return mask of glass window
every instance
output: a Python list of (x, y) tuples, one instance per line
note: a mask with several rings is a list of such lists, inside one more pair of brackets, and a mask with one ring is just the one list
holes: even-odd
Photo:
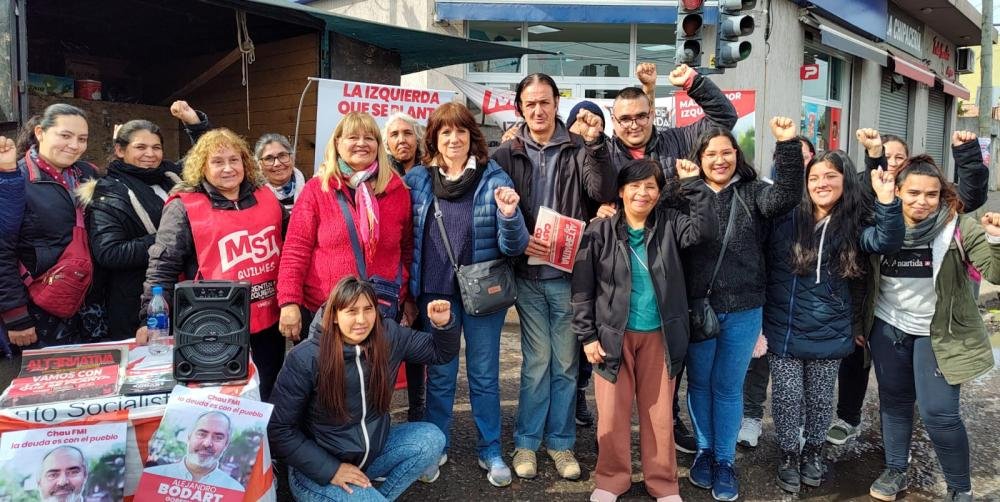
[(838, 57), (825, 53), (814, 47), (807, 46), (804, 52), (804, 64), (817, 64), (819, 69), (818, 78), (802, 81), (801, 133), (811, 140), (818, 151), (824, 151), (842, 148), (841, 139), (846, 126), (843, 120), (846, 107), (845, 99), (849, 95), (847, 87), (849, 85), (846, 77), (849, 73), (849, 63)]
[(529, 47), (556, 53), (552, 55), (528, 55), (528, 73), (541, 72), (557, 77), (629, 77), (632, 72), (630, 68), (630, 24), (550, 23), (534, 23), (526, 26)]
[(12, 59), (14, 43), (14, 18), (11, 14), (11, 6), (6, 2), (0, 2), (0, 123), (16, 121), (14, 106), (15, 95), (12, 87), (14, 80)]
[(658, 64), (658, 73), (666, 74), (674, 65), (676, 33), (676, 25), (656, 25), (638, 24), (636, 32), (637, 47), (636, 56), (636, 63), (651, 62)]
[[(509, 22), (480, 22), (470, 21), (468, 38), (472, 39), (512, 45), (520, 47), (522, 38), (521, 32), (522, 24)], [(488, 73), (521, 73), (521, 58), (515, 58), (491, 60), (473, 63), (469, 65), (469, 72)]]

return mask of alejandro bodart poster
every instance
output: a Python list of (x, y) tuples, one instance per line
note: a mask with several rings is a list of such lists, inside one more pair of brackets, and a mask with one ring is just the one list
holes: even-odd
[(259, 450), (266, 440), (266, 428), (273, 406), (270, 404), (211, 391), (177, 386), (172, 393), (160, 426), (149, 442), (149, 452), (136, 494), (136, 501), (177, 502), (181, 501), (222, 502), (241, 501)]
[(123, 500), (125, 480), (125, 454), (127, 422), (108, 423), (45, 428), (8, 432), (0, 438), (0, 500), (24, 502), (59, 500), (115, 502)]

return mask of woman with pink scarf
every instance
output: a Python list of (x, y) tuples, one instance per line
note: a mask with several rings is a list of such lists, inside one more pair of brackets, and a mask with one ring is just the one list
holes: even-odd
[[(410, 193), (387, 159), (378, 126), (369, 114), (353, 112), (343, 117), (326, 146), (323, 162), (316, 168), (316, 175), (306, 183), (292, 211), (280, 263), (277, 288), (281, 310), (279, 329), (286, 338), (297, 341), (306, 333), (312, 314), (321, 306), (337, 282), (344, 276), (357, 275), (375, 282), (382, 314), (400, 318), (407, 295), (408, 272), (412, 258), (412, 225)], [(412, 320), (408, 314), (403, 322)]]

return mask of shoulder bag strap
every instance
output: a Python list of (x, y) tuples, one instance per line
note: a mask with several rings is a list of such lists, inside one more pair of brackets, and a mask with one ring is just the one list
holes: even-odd
[(366, 265), (365, 258), (361, 248), (354, 221), (351, 211), (346, 201), (342, 192), (337, 188), (335, 196), (337, 200), (345, 220), (353, 252), (355, 256), (359, 273), (362, 280), (367, 280)]
[(734, 195), (731, 206), (719, 256), (713, 271), (705, 297), (708, 298), (711, 294), (714, 281), (720, 268), (727, 249), (728, 242), (730, 241), (736, 213), (737, 204), (742, 202), (736, 187), (733, 187), (734, 191)]
[(433, 197), (434, 211), (435, 209), (434, 215), (447, 252), (448, 256), (453, 268), (457, 274), (459, 268), (452, 249), (443, 221), (443, 215), (439, 207), (437, 197)]

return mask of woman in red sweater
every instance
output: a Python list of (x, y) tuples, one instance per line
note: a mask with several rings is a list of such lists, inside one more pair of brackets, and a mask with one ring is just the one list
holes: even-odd
[[(314, 312), (321, 306), (338, 280), (345, 276), (356, 275), (396, 283), (399, 301), (395, 308), (400, 310), (407, 295), (407, 284), (413, 244), (410, 193), (387, 159), (378, 126), (369, 114), (352, 112), (340, 121), (326, 147), (323, 161), (317, 170), (317, 175), (307, 182), (293, 209), (283, 249), (278, 276), (278, 299), (281, 310), (279, 326), (282, 335), (294, 341), (299, 340), (303, 326), (301, 308)], [(364, 270), (359, 267), (359, 254), (364, 256)]]

